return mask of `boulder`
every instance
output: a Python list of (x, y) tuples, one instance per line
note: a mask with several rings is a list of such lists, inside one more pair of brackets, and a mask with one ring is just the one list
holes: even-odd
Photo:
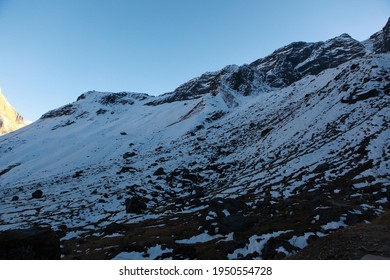
[(32, 198), (37, 199), (37, 198), (41, 198), (43, 196), (43, 192), (41, 190), (37, 190), (32, 193)]
[(269, 132), (271, 132), (273, 128), (268, 128), (264, 129), (261, 133), (261, 137), (265, 137), (268, 133), (269, 135)]
[(344, 213), (341, 208), (337, 207), (332, 207), (328, 208), (321, 208), (314, 211), (313, 210), (314, 217), (315, 215), (319, 215), (319, 217), (318, 222), (321, 224), (325, 224), (333, 221), (337, 221), (339, 220), (341, 215)]
[(220, 227), (220, 232), (224, 234), (228, 234), (232, 232), (244, 232), (256, 226), (256, 220), (252, 218), (244, 216), (241, 212), (236, 214), (231, 215), (221, 218)]
[(198, 183), (199, 178), (198, 177), (196, 174), (187, 173), (183, 173), (182, 176), (183, 179), (189, 180), (193, 183)]
[(12, 230), (0, 232), (0, 259), (5, 260), (51, 260), (60, 259), (61, 254), (60, 241), (55, 232), (49, 227), (33, 227), (35, 228)]
[(124, 158), (122, 159), (125, 159), (136, 156), (137, 154), (134, 152), (127, 152), (125, 153), (124, 153), (122, 157)]
[(133, 197), (129, 199), (126, 199), (125, 203), (126, 207), (126, 213), (134, 213), (138, 214), (140, 213), (147, 208), (147, 206), (145, 202), (140, 197), (136, 196)]
[(158, 176), (165, 175), (166, 174), (163, 168), (161, 167), (159, 167), (153, 174), (153, 175)]
[(225, 210), (232, 214), (240, 213), (245, 212), (248, 210), (248, 206), (243, 202), (235, 199), (229, 198), (216, 198), (209, 201), (209, 210), (212, 211), (216, 212), (219, 217), (223, 217), (227, 215), (225, 215)]
[(329, 169), (330, 167), (328, 163), (323, 163), (318, 165), (314, 168), (313, 173), (323, 173)]

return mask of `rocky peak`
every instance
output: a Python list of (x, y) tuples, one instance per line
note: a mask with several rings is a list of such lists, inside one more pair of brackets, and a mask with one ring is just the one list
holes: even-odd
[(287, 86), (307, 75), (316, 75), (329, 68), (333, 68), (345, 62), (355, 58), (364, 56), (366, 52), (365, 47), (360, 43), (345, 33), (339, 36), (323, 42), (310, 43), (300, 42), (295, 42), (277, 50), (270, 55), (262, 59), (257, 60), (251, 64), (256, 70), (264, 74), (266, 83), (273, 87), (279, 88)]
[(2, 135), (11, 132), (24, 126), (27, 125), (23, 118), (10, 104), (7, 100), (2, 93), (1, 88), (0, 91), (0, 135)]
[(364, 41), (365, 45), (370, 46), (371, 50), (375, 53), (390, 53), (390, 18), (389, 18), (386, 24), (382, 29), (381, 31), (377, 32), (371, 36), (368, 40)]
[(310, 43), (302, 42), (294, 42), (275, 51), (271, 54), (263, 58), (257, 60), (248, 65), (236, 66), (228, 66), (219, 71), (206, 73), (183, 84), (172, 92), (164, 94), (159, 98), (146, 104), (149, 105), (156, 105), (178, 101), (196, 99), (208, 94), (213, 95), (220, 93), (231, 92), (246, 96), (251, 94), (260, 90), (266, 91), (272, 88), (282, 88), (290, 85), (308, 75), (316, 75), (324, 70), (336, 67), (343, 63), (352, 59), (364, 56), (367, 52), (365, 46), (361, 43), (354, 39), (349, 35), (344, 33), (339, 36), (323, 42)]

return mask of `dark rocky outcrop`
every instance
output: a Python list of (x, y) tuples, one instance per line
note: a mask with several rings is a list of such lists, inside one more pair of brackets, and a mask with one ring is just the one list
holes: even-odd
[(67, 104), (69, 105), (66, 105), (57, 109), (50, 111), (42, 116), (41, 119), (56, 118), (56, 117), (67, 116), (71, 115), (76, 112), (77, 107), (71, 104)]
[(164, 170), (164, 168), (160, 167), (153, 173), (153, 175), (158, 176), (165, 175), (166, 174)]
[(126, 207), (126, 213), (134, 213), (138, 214), (140, 213), (147, 208), (147, 206), (145, 202), (141, 197), (135, 196), (129, 199), (126, 199), (125, 203)]
[(126, 97), (129, 95), (125, 92), (121, 92), (123, 93), (115, 93), (103, 96), (100, 101), (101, 104), (105, 105), (120, 104), (124, 105), (128, 104), (129, 105), (133, 105), (134, 103), (134, 101), (130, 99), (126, 99)]
[(60, 247), (60, 241), (57, 235), (51, 228), (47, 227), (42, 228), (36, 227), (28, 229), (13, 230), (0, 232), (0, 259), (7, 260), (51, 260), (60, 259), (61, 250)]
[(315, 173), (323, 173), (329, 169), (330, 168), (329, 164), (325, 162), (325, 163), (320, 164), (316, 166), (312, 172)]
[(122, 159), (125, 159), (133, 157), (137, 155), (135, 152), (127, 152), (125, 153), (124, 153), (122, 157), (124, 158)]
[(32, 198), (36, 198), (34, 199), (41, 198), (43, 196), (43, 192), (41, 190), (37, 190), (32, 193)]

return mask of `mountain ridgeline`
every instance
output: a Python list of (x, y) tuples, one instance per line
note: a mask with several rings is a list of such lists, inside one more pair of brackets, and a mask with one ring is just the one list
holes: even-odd
[[(185, 83), (172, 92), (155, 97), (142, 93), (123, 92), (113, 93), (92, 91), (82, 94), (75, 102), (49, 112), (32, 124), (0, 138), (0, 231), (7, 231), (39, 225), (50, 226), (61, 239), (62, 259), (279, 259), (293, 256), (306, 247), (315, 245), (317, 240), (346, 228), (369, 222), (386, 212), (389, 206), (390, 135), (389, 131), (390, 109), (390, 20), (383, 29), (361, 43), (346, 33), (321, 43), (294, 42), (265, 57), (243, 66), (230, 65), (218, 71), (206, 73)], [(362, 258), (363, 251), (352, 258)]]

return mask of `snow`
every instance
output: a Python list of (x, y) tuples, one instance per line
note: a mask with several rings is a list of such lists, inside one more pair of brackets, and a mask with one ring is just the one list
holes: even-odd
[(206, 217), (205, 219), (208, 221), (208, 220), (212, 220), (218, 217), (217, 213), (213, 212), (215, 211), (210, 211)]
[(316, 234), (312, 233), (314, 232), (308, 232), (301, 236), (297, 236), (295, 235), (289, 240), (288, 241), (291, 245), (299, 248), (302, 249), (306, 247), (308, 243), (307, 242), (308, 237), (309, 237)]
[(114, 260), (151, 260), (155, 259), (165, 253), (169, 253), (173, 251), (172, 249), (167, 248), (163, 249), (163, 246), (159, 244), (155, 245), (157, 246), (152, 247), (147, 250), (147, 253), (143, 252), (139, 252), (135, 251), (131, 252), (122, 252), (117, 255), (112, 259)]
[(223, 235), (210, 235), (206, 232), (205, 232), (195, 236), (194, 236), (188, 239), (176, 240), (175, 243), (180, 244), (188, 244), (203, 243), (219, 238), (223, 237)]
[(388, 199), (385, 197), (382, 198), (376, 201), (376, 203), (383, 204), (384, 204), (388, 203)]
[(281, 246), (277, 248), (276, 251), (276, 252), (281, 253), (283, 253), (287, 256), (291, 254), (282, 246)]
[(234, 233), (232, 232), (228, 234), (225, 238), (226, 239), (222, 239), (221, 241), (228, 242), (229, 241), (233, 241), (234, 239)]
[(339, 221), (332, 221), (320, 227), (324, 230), (333, 230), (341, 228), (346, 227), (346, 224), (344, 223), (346, 219), (345, 217), (341, 217)]
[(228, 259), (237, 259), (243, 257), (244, 257), (255, 252), (259, 254), (259, 258), (261, 258), (261, 252), (268, 240), (273, 237), (277, 237), (281, 235), (290, 231), (290, 230), (286, 231), (281, 231), (270, 233), (264, 234), (259, 236), (255, 235), (249, 238), (249, 243), (243, 248), (236, 249), (233, 253), (227, 255)]
[(77, 231), (73, 232), (70, 232), (65, 236), (61, 238), (61, 241), (69, 240), (71, 239), (80, 237), (81, 234), (85, 234), (87, 232), (83, 231)]
[(228, 210), (225, 209), (221, 212), (223, 212), (225, 216), (230, 216), (230, 214)]
[(119, 237), (126, 236), (123, 234), (115, 233), (110, 235), (106, 235), (102, 238), (108, 238)]

